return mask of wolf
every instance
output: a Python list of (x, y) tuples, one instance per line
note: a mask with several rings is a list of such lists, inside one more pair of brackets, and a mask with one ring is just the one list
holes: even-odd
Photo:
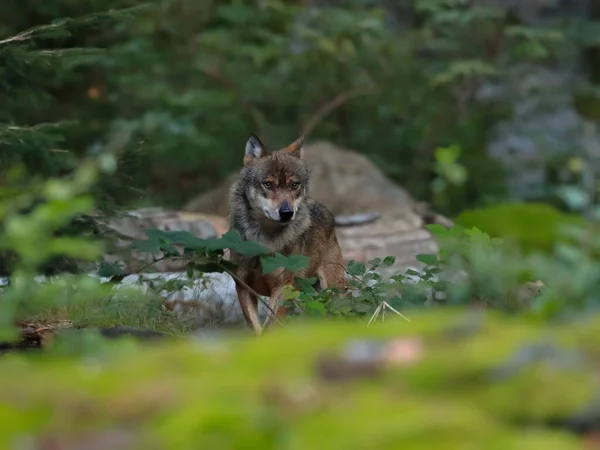
[(258, 295), (268, 297), (268, 309), (264, 327), (273, 319), (274, 313), (278, 314), (283, 288), (289, 284), (294, 285), (293, 277), (317, 277), (317, 288), (341, 287), (345, 281), (342, 254), (335, 231), (334, 217), (327, 208), (310, 197), (310, 172), (303, 158), (305, 137), (301, 136), (286, 147), (273, 151), (267, 148), (254, 132), (246, 142), (242, 168), (237, 181), (232, 184), (229, 193), (229, 217), (230, 227), (238, 231), (244, 240), (253, 241), (275, 252), (288, 256), (292, 254), (301, 254), (310, 257), (309, 267), (295, 273), (282, 269), (263, 276), (259, 257), (249, 258), (231, 250), (229, 259), (238, 267), (234, 273), (238, 300), (246, 322), (257, 334), (261, 334), (262, 329), (258, 316)]

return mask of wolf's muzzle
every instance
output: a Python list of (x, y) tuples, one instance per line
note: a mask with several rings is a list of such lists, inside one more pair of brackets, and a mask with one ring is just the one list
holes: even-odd
[(291, 206), (287, 200), (284, 200), (281, 205), (281, 206), (279, 210), (280, 221), (283, 222), (287, 222), (291, 220), (294, 214), (294, 212)]

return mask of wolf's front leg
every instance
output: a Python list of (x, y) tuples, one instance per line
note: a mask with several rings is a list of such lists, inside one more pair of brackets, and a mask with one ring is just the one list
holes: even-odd
[(279, 286), (273, 289), (269, 298), (268, 303), (267, 316), (263, 324), (263, 328), (266, 328), (275, 317), (279, 318), (281, 316), (280, 307), (281, 301), (283, 297), (283, 292), (285, 286)]
[(253, 330), (256, 334), (261, 335), (262, 330), (258, 316), (258, 300), (256, 296), (245, 288), (236, 283), (236, 290), (240, 307), (244, 316), (246, 322)]

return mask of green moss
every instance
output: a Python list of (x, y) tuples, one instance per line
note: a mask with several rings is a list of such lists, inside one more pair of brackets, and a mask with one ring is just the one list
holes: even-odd
[[(181, 339), (142, 348), (130, 343), (110, 343), (111, 352), (92, 353), (83, 357), (60, 357), (51, 352), (35, 357), (10, 355), (0, 360), (0, 448), (7, 448), (19, 438), (52, 435), (83, 439), (93, 432), (119, 429), (129, 433), (137, 444), (153, 448), (187, 449), (276, 448), (415, 449), (514, 448), (567, 450), (581, 448), (579, 438), (563, 430), (546, 428), (546, 420), (563, 419), (580, 410), (596, 388), (592, 365), (561, 366), (542, 361), (526, 365), (524, 369), (501, 379), (492, 376), (494, 370), (511, 360), (517, 350), (548, 336), (547, 330), (523, 321), (493, 315), (475, 316), (450, 311), (414, 313), (411, 323), (397, 319), (369, 327), (355, 323), (298, 323), (255, 337), (250, 334), (225, 339), (213, 347)], [(374, 375), (343, 382), (322, 380), (315, 367), (315, 357), (339, 351), (345, 343), (358, 338), (381, 340), (408, 337), (421, 340), (423, 352), (413, 364), (392, 366)], [(552, 334), (554, 347), (564, 352), (574, 351), (580, 326), (565, 327)], [(592, 329), (600, 330), (600, 319), (593, 319), (582, 329), (586, 339), (592, 339)]]

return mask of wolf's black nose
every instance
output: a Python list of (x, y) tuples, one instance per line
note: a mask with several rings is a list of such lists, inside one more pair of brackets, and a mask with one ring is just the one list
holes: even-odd
[(284, 200), (281, 205), (279, 212), (280, 220), (283, 222), (288, 222), (292, 218), (294, 213), (292, 208), (287, 200)]

